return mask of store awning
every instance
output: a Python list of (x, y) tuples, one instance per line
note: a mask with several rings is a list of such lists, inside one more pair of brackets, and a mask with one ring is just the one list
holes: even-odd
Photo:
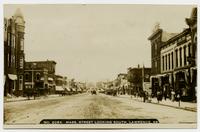
[(17, 76), (13, 74), (8, 74), (9, 79), (13, 80), (17, 80)]
[(56, 91), (64, 91), (64, 88), (61, 86), (56, 86)]
[(76, 91), (76, 89), (74, 88), (72, 88), (72, 91)]
[(71, 89), (67, 87), (66, 89), (67, 91), (71, 91)]
[(53, 78), (49, 77), (48, 79), (49, 81), (53, 81)]
[(197, 67), (191, 67), (192, 70), (197, 70)]

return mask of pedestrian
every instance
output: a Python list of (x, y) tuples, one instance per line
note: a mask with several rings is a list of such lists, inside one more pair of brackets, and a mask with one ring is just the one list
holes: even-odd
[(173, 89), (171, 93), (171, 99), (173, 103), (175, 99), (175, 93)]
[(143, 92), (143, 102), (145, 102), (146, 98), (146, 94), (144, 90)]
[(157, 93), (157, 100), (159, 104), (159, 101), (162, 101), (162, 94), (159, 90)]

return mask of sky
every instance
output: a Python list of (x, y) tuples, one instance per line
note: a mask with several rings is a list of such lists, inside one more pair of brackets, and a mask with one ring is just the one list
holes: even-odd
[(181, 32), (183, 29), (188, 27), (185, 22), (185, 18), (190, 17), (191, 11), (194, 6), (188, 5), (136, 5), (132, 4), (126, 5), (87, 5), (83, 4), (75, 5), (30, 5), (16, 5), (4, 5), (4, 17), (10, 18), (19, 7), (25, 19), (25, 40), (24, 44), (25, 52), (25, 60), (28, 61), (53, 60), (57, 62), (56, 67), (56, 74), (66, 76), (69, 78), (74, 78), (79, 81), (90, 81), (94, 82), (99, 81), (112, 80), (116, 78), (118, 73), (126, 73), (128, 67), (136, 67), (139, 63), (140, 66), (151, 67), (151, 45), (148, 39), (152, 32), (155, 23), (160, 23), (160, 28), (168, 32), (177, 33)]

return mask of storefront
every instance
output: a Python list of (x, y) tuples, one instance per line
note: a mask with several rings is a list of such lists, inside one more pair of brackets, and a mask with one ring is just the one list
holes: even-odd
[(195, 72), (195, 69), (189, 68), (191, 69), (186, 69), (178, 71), (177, 70), (174, 74), (175, 79), (174, 77), (175, 83), (174, 82), (175, 91), (175, 95), (180, 94), (182, 102), (183, 101), (192, 101), (195, 97), (195, 92), (196, 82), (196, 78), (197, 72)]
[(16, 85), (17, 75), (13, 74), (9, 74), (7, 75), (9, 76), (5, 77), (6, 81), (5, 83), (6, 91), (7, 96), (9, 93), (9, 95), (13, 95), (16, 89)]

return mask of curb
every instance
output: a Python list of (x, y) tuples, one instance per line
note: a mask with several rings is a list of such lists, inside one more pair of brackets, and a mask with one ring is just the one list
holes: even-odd
[(164, 104), (157, 103), (151, 102), (149, 103), (154, 104), (165, 106), (174, 108), (179, 109), (185, 110), (193, 112), (197, 112), (197, 110), (189, 107), (182, 108), (184, 107), (173, 106)]
[[(158, 105), (165, 106), (173, 108), (180, 109), (193, 112), (197, 112), (197, 108), (185, 107), (181, 107), (175, 106), (164, 104), (152, 102), (146, 102), (144, 103), (149, 103)], [(140, 102), (144, 102), (135, 98), (131, 98), (134, 100)], [(125, 98), (127, 97), (123, 97), (121, 98)], [(120, 96), (119, 95), (119, 97), (120, 97)]]

